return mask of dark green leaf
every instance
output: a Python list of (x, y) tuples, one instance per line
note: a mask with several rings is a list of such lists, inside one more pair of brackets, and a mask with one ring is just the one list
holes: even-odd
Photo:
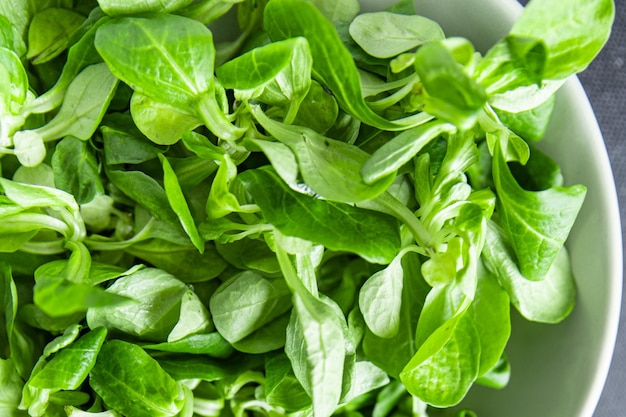
[(85, 17), (71, 10), (59, 8), (47, 8), (36, 14), (33, 18), (29, 26), (28, 43), (29, 49), (26, 57), (31, 60), (33, 64), (39, 64), (49, 61), (64, 51), (67, 47), (72, 34), (79, 28), (84, 21)]
[(327, 201), (293, 191), (281, 181), (275, 172), (267, 169), (247, 170), (238, 176), (261, 209), (266, 219), (286, 235), (295, 236), (323, 244), (332, 250), (353, 252), (372, 262), (379, 263), (389, 263), (398, 252), (400, 244), (397, 223), (392, 217), (379, 213), (344, 204)]
[(56, 187), (69, 193), (74, 196), (78, 204), (84, 204), (90, 202), (96, 195), (104, 193), (104, 188), (100, 178), (98, 161), (85, 142), (70, 136), (65, 138), (57, 144), (52, 160), (52, 165), (55, 178), (55, 183)]
[(104, 146), (104, 154), (107, 165), (132, 164), (137, 164), (157, 158), (158, 155), (166, 150), (162, 147), (159, 147), (143, 138), (135, 135), (130, 132), (126, 132), (113, 127), (103, 126), (101, 130)]
[(195, 220), (192, 215), (175, 173), (166, 157), (159, 153), (159, 158), (162, 163), (164, 174), (164, 186), (166, 195), (170, 206), (177, 216), (183, 228), (188, 235), (191, 241), (201, 254), (204, 252), (205, 242), (200, 235), (196, 226)]
[(133, 245), (124, 250), (129, 253), (138, 258), (172, 274), (181, 280), (188, 283), (206, 281), (217, 277), (226, 268), (227, 264), (216, 250), (214, 244), (208, 243), (205, 247), (204, 253), (200, 254), (194, 246), (190, 245), (182, 245), (159, 239), (154, 239)]
[(144, 349), (161, 351), (166, 352), (195, 354), (202, 354), (217, 358), (227, 358), (235, 351), (232, 347), (220, 333), (216, 332), (211, 333), (191, 335), (173, 342), (169, 342), (141, 345)]

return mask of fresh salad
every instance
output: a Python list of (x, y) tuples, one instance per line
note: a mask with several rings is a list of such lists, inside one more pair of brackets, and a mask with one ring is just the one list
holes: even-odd
[[(574, 309), (576, 286), (564, 244), (585, 197), (585, 185), (567, 184), (554, 160), (539, 147), (557, 100), (555, 93), (567, 78), (585, 69), (608, 40), (614, 15), (613, 0), (531, 0), (508, 34), (486, 51), (477, 51), (469, 39), (447, 36), (438, 23), (425, 17), (406, 0), (378, 12), (360, 13), (358, 0), (14, 0), (0, 3), (0, 416), (70, 417), (435, 416), (460, 403), (475, 383), (502, 389), (511, 375), (506, 353), (512, 307), (531, 322), (558, 323)], [(454, 415), (476, 416), (465, 408)]]

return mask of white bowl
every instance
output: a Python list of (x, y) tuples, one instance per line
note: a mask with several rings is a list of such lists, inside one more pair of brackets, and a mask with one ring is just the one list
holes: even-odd
[[(567, 184), (581, 183), (589, 189), (586, 200), (567, 243), (571, 256), (578, 289), (577, 304), (571, 316), (559, 325), (544, 325), (527, 322), (514, 313), (512, 334), (507, 352), (513, 372), (509, 385), (501, 391), (478, 387), (473, 388), (462, 405), (472, 409), (481, 417), (592, 417), (606, 379), (615, 343), (619, 319), (622, 288), (622, 239), (616, 190), (610, 163), (601, 133), (585, 92), (577, 78), (571, 78), (560, 90), (557, 97), (557, 106), (542, 148), (560, 164)], [(432, 18), (441, 24), (447, 35), (463, 36), (469, 39), (483, 52), (507, 32), (523, 8), (514, 0), (415, 0), (417, 13)], [(395, 1), (361, 0), (362, 12), (373, 11), (392, 5)]]

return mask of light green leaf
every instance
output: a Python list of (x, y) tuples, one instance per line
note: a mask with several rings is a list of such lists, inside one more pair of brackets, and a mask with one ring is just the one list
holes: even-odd
[(350, 34), (359, 46), (372, 56), (379, 58), (390, 58), (417, 47), (428, 42), (442, 40), (445, 36), (439, 24), (425, 17), (416, 15), (405, 15), (383, 11), (362, 14), (353, 19), (349, 28)]
[(78, 339), (62, 349), (38, 372), (34, 376), (29, 382), (30, 385), (37, 388), (50, 389), (75, 390), (81, 385), (96, 362), (96, 358), (105, 339), (107, 332), (105, 328), (96, 328)]
[(177, 415), (182, 405), (183, 398), (181, 389), (171, 377), (159, 366), (158, 362), (137, 345), (119, 340), (111, 340), (104, 344), (99, 354), (95, 365), (90, 373), (90, 383), (92, 387), (108, 406), (124, 415), (139, 417), (172, 417)]
[(190, 238), (192, 242), (201, 254), (204, 252), (205, 242), (199, 233), (185, 197), (179, 183), (176, 175), (166, 157), (159, 153), (159, 158), (162, 164), (164, 173), (164, 186), (169, 204), (178, 217), (183, 228)]
[(509, 295), (512, 303), (524, 318), (529, 320), (544, 323), (559, 323), (571, 313), (576, 300), (576, 285), (573, 277), (568, 252), (564, 247), (560, 250), (546, 276), (541, 281), (531, 281), (521, 274), (517, 265), (514, 253), (502, 230), (492, 222), (489, 222), (483, 255), (487, 266), (497, 277), (499, 282)]
[(502, 151), (498, 148), (493, 159), (493, 176), (499, 204), (499, 210), (503, 226), (510, 237), (510, 241), (518, 261), (521, 273), (530, 280), (541, 280), (546, 276), (554, 260), (565, 242), (583, 202), (587, 189), (582, 185), (575, 185), (567, 187), (560, 187), (556, 186), (542, 191), (529, 191), (522, 188), (512, 174), (502, 155)]
[(219, 287), (210, 300), (209, 305), (213, 320), (218, 331), (231, 343), (237, 342), (259, 329), (287, 311), (291, 308), (291, 294), (283, 279), (267, 279), (252, 271), (245, 271), (234, 276)]
[(29, 26), (28, 33), (28, 51), (26, 58), (30, 59), (33, 64), (40, 64), (48, 61), (54, 58), (64, 51), (67, 47), (70, 39), (73, 34), (81, 25), (85, 21), (85, 17), (69, 9), (57, 8), (47, 8), (36, 14), (33, 18)]
[(409, 392), (428, 404), (438, 407), (449, 407), (457, 404), (462, 400), (477, 377), (479, 370), (480, 348), (479, 336), (471, 319), (462, 314), (452, 319), (446, 325), (439, 328), (421, 345), (415, 355), (400, 374), (400, 378)]
[(87, 323), (91, 329), (101, 326), (105, 327), (112, 332), (116, 331), (125, 333), (148, 341), (161, 342), (166, 340), (168, 335), (179, 320), (182, 296), (187, 292), (187, 287), (184, 283), (168, 273), (152, 268), (146, 268), (118, 279), (105, 291), (109, 294), (131, 298), (138, 300), (134, 303), (114, 307), (104, 306), (90, 308), (87, 313)]

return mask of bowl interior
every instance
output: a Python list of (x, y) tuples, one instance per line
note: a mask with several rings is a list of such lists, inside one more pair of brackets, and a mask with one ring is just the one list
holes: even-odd
[[(468, 407), (483, 417), (526, 417), (530, 416), (569, 417), (592, 417), (606, 379), (615, 343), (620, 313), (622, 286), (622, 236), (615, 183), (605, 145), (594, 114), (583, 88), (575, 76), (558, 91), (556, 109), (546, 137), (539, 145), (560, 164), (567, 185), (580, 183), (587, 187), (587, 196), (580, 214), (567, 242), (578, 287), (577, 304), (572, 314), (559, 325), (532, 324), (513, 312), (513, 329), (507, 352), (512, 368), (511, 382), (504, 390), (498, 390), (475, 386), (458, 409)], [(507, 32), (523, 8), (516, 0), (415, 0), (416, 12), (439, 22), (448, 36), (462, 36), (471, 40), (479, 51), (484, 52)], [(362, 12), (377, 11), (394, 4), (398, 0), (360, 0)], [(230, 39), (231, 29), (237, 25), (222, 23), (215, 32), (217, 42)], [(441, 415), (456, 416), (453, 409)]]
[[(571, 78), (557, 95), (557, 106), (542, 148), (561, 165), (566, 184), (584, 183), (588, 190), (586, 200), (568, 242), (578, 289), (577, 305), (571, 316), (559, 325), (545, 325), (528, 322), (513, 313), (513, 330), (507, 353), (511, 363), (512, 375), (509, 385), (501, 391), (479, 387), (473, 388), (463, 404), (477, 412), (482, 417), (518, 417), (539, 416), (562, 417), (591, 417), (599, 399), (608, 371), (615, 341), (620, 311), (622, 280), (622, 248), (620, 219), (614, 180), (603, 139), (591, 106), (583, 89), (577, 78)], [(469, 39), (483, 52), (506, 33), (521, 11), (521, 5), (514, 0), (485, 0), (468, 2), (464, 0), (415, 0), (417, 13), (432, 18), (441, 24), (447, 35), (463, 36)], [(394, 1), (362, 0), (362, 12), (378, 10), (394, 3)]]

